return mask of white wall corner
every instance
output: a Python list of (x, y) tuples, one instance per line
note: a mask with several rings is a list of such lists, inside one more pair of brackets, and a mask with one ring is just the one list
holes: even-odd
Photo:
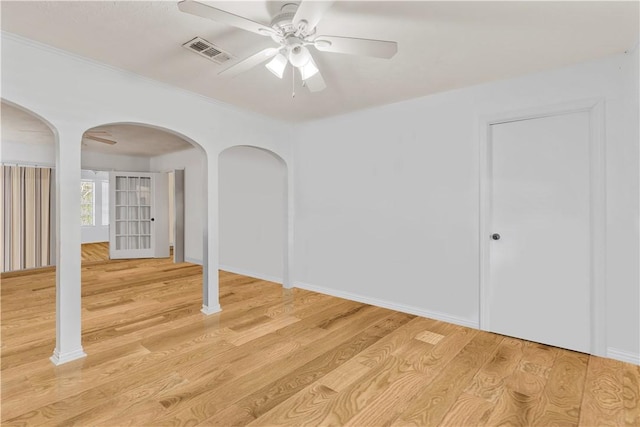
[(203, 265), (203, 263), (201, 259), (193, 258), (189, 257), (185, 257), (185, 262), (186, 262), (199, 265)]
[(608, 347), (606, 357), (624, 362), (633, 364), (640, 365), (640, 353), (635, 353), (610, 347)]
[(444, 313), (426, 310), (418, 307), (401, 304), (379, 299), (333, 289), (300, 282), (295, 282), (294, 287), (349, 300), (397, 311), (418, 316), (441, 321), (475, 329), (479, 329), (479, 322)]

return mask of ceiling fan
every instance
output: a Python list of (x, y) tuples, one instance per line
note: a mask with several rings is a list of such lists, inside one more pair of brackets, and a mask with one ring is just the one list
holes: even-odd
[(319, 51), (370, 56), (387, 59), (393, 57), (397, 51), (397, 42), (389, 41), (322, 35), (316, 36), (316, 27), (323, 15), (332, 5), (334, 1), (320, 1), (302, 0), (299, 4), (289, 3), (283, 5), (278, 15), (274, 17), (269, 26), (251, 20), (192, 0), (183, 0), (178, 3), (179, 9), (183, 12), (209, 19), (261, 35), (271, 37), (279, 46), (262, 50), (244, 59), (219, 73), (220, 75), (233, 76), (248, 70), (272, 58), (265, 66), (277, 77), (282, 78), (285, 70), (289, 63), (299, 71), (302, 80), (311, 92), (322, 91), (326, 85), (308, 47), (312, 46)]
[(103, 137), (102, 135), (105, 135), (110, 136), (109, 132), (103, 131), (90, 131), (92, 130), (85, 132), (83, 135), (83, 139), (87, 139), (111, 145), (114, 145), (118, 142)]

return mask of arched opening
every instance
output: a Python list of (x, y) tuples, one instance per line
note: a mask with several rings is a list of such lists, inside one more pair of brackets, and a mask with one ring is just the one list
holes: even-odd
[[(156, 209), (158, 214), (148, 218), (128, 217), (128, 210), (123, 207), (128, 202), (117, 199), (112, 202), (122, 206), (108, 210), (112, 214), (116, 214), (119, 218), (104, 218), (97, 207), (94, 216), (83, 214), (83, 243), (113, 240), (109, 250), (111, 258), (156, 256), (168, 256), (168, 245), (173, 246), (176, 259), (180, 261), (185, 260), (185, 242), (188, 254), (187, 258), (193, 262), (202, 263), (203, 255), (202, 233), (206, 198), (198, 185), (191, 184), (186, 190), (189, 206), (189, 220), (185, 225), (182, 214), (177, 217), (173, 215), (175, 197), (181, 198), (179, 208), (184, 205), (185, 188), (181, 187), (178, 192), (173, 191), (176, 184), (184, 184), (184, 179), (173, 180), (176, 173), (182, 176), (188, 168), (187, 178), (198, 183), (206, 179), (206, 153), (195, 141), (172, 130), (139, 123), (113, 123), (95, 127), (86, 131), (83, 136), (83, 183), (96, 190), (96, 197), (90, 198), (86, 205), (91, 206), (91, 200), (98, 202), (101, 195), (99, 185), (105, 186), (104, 179), (108, 177), (108, 171), (117, 171), (146, 176), (139, 178), (131, 177), (132, 183), (137, 180), (154, 181), (157, 187), (153, 193), (153, 199), (157, 198)], [(153, 239), (159, 251), (153, 254), (140, 255), (142, 248), (150, 244)], [(115, 194), (119, 197), (128, 195), (120, 187)], [(95, 180), (104, 182), (91, 182), (92, 175), (86, 170), (91, 170), (96, 176)], [(182, 221), (177, 228), (179, 232), (174, 233), (176, 219)], [(140, 214), (148, 213), (149, 208), (140, 208)], [(104, 203), (95, 203), (103, 206), (109, 203), (109, 198), (104, 198)], [(126, 187), (126, 179), (121, 177), (117, 179)], [(157, 232), (150, 236), (150, 224)], [(160, 191), (160, 187), (167, 187), (168, 191)], [(163, 244), (167, 246), (166, 251), (160, 248)], [(104, 226), (115, 220), (111, 227)]]
[(2, 180), (3, 206), (0, 215), (0, 225), (3, 229), (1, 267), (2, 272), (44, 267), (55, 264), (55, 210), (54, 151), (57, 135), (55, 127), (42, 117), (28, 109), (6, 100), (2, 99), (1, 133), (2, 147)]
[[(156, 207), (165, 209), (167, 227), (162, 240), (167, 242), (172, 246), (175, 260), (206, 265), (207, 242), (205, 233), (206, 225), (207, 195), (206, 191), (207, 173), (206, 152), (197, 142), (183, 134), (170, 129), (144, 123), (130, 122), (119, 122), (95, 126), (84, 132), (82, 146), (83, 169), (90, 169), (96, 171), (115, 171), (145, 174), (151, 173), (165, 175), (163, 185), (170, 185)], [(116, 207), (120, 200), (114, 199), (109, 210), (110, 216), (109, 222), (117, 221), (109, 226), (112, 258), (115, 244), (122, 244), (125, 250), (130, 242), (141, 248), (144, 244), (144, 233), (149, 230), (141, 230), (145, 224), (141, 218), (129, 218), (124, 207)], [(178, 208), (183, 207), (187, 215), (174, 215), (176, 198)], [(154, 229), (159, 227), (159, 218), (154, 217)], [(118, 196), (127, 196), (122, 190), (110, 189), (116, 191)], [(130, 231), (134, 232), (135, 237), (121, 237)], [(139, 208), (142, 215), (143, 208)], [(129, 230), (135, 226), (136, 230)], [(139, 239), (135, 234), (140, 234)]]
[(291, 286), (288, 273), (289, 259), (289, 228), (290, 222), (288, 206), (288, 168), (284, 159), (272, 151), (258, 147), (241, 145), (228, 148), (221, 152), (218, 159), (219, 173), (219, 249), (220, 269), (231, 272), (284, 284), (285, 288)]

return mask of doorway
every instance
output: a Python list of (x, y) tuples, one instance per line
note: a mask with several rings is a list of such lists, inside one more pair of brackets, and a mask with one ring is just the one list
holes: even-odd
[(219, 225), (220, 247), (220, 269), (283, 284), (286, 287), (291, 285), (287, 278), (289, 240), (288, 229), (289, 225), (287, 183), (287, 166), (284, 160), (276, 154), (268, 150), (250, 146), (235, 146), (223, 150), (219, 157)]
[(587, 103), (485, 121), (481, 146), (481, 233), (480, 238), (481, 260), (481, 329), (587, 353), (605, 354), (603, 321), (604, 311), (604, 158), (602, 154), (601, 117), (601, 103)]

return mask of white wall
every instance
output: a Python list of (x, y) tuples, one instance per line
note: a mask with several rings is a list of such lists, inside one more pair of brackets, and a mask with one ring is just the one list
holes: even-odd
[(610, 350), (628, 355), (639, 355), (640, 317), (638, 303), (638, 139), (632, 135), (639, 118), (626, 108), (638, 95), (632, 82), (638, 75), (633, 66), (638, 59), (637, 52), (572, 67), (435, 95), (360, 112), (299, 125), (295, 127), (296, 279), (301, 286), (374, 302), (477, 327), (479, 314), (479, 140), (478, 117), (590, 98), (606, 98), (607, 210), (607, 337)]
[(108, 184), (109, 178), (109, 174), (105, 172), (89, 170), (81, 170), (81, 176), (82, 180), (89, 180), (94, 182), (94, 226), (81, 226), (81, 239), (82, 243), (109, 242), (109, 225), (103, 225), (102, 204), (103, 198), (102, 183), (106, 181)]
[(147, 172), (151, 171), (150, 166), (150, 158), (141, 156), (132, 156), (100, 153), (83, 150), (81, 154), (81, 163), (83, 169), (100, 170), (108, 171), (112, 170), (130, 172)]
[(220, 268), (225, 270), (282, 283), (283, 273), (284, 230), (286, 219), (286, 167), (282, 161), (266, 151), (250, 147), (234, 147), (226, 150), (220, 154), (219, 160)]
[(185, 169), (185, 260), (193, 263), (202, 264), (203, 256), (203, 214), (205, 195), (203, 184), (206, 180), (205, 168), (205, 159), (200, 148), (190, 149), (151, 158), (150, 165), (152, 170), (158, 172), (167, 172), (176, 169)]
[[(251, 147), (234, 147), (221, 152), (219, 164), (219, 189), (220, 269), (263, 278), (281, 283), (283, 271), (283, 232), (285, 209), (286, 169), (280, 160), (266, 151)], [(158, 172), (179, 169), (185, 169), (185, 259), (189, 262), (202, 264), (203, 234), (202, 208), (203, 198), (203, 156), (199, 149), (194, 148), (151, 158), (150, 165), (151, 169)]]
[(54, 153), (54, 148), (53, 144), (28, 144), (12, 141), (2, 140), (0, 154), (2, 162), (25, 163), (53, 167), (55, 162)]

